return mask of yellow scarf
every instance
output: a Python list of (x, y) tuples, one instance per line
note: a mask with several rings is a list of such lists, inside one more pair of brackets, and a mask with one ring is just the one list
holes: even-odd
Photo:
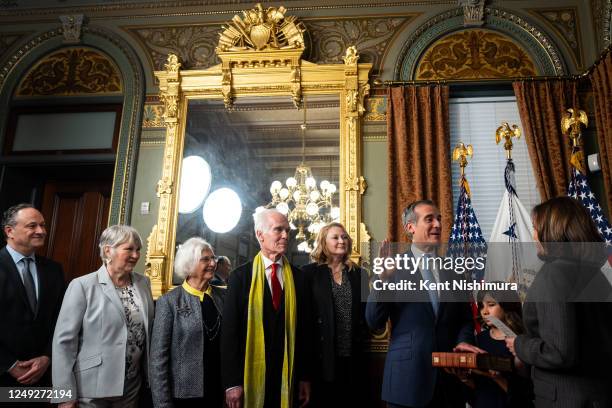
[[(265, 392), (265, 350), (263, 320), (263, 309), (264, 293), (266, 282), (264, 261), (261, 252), (254, 258), (250, 292), (249, 296), (246, 349), (244, 372), (244, 396), (245, 408), (260, 408), (264, 406)], [(296, 320), (296, 303), (294, 282), (291, 268), (287, 260), (284, 256), (282, 260), (283, 266), (284, 294), (285, 304), (285, 324), (284, 351), (281, 388), (281, 408), (290, 408), (292, 401), (292, 385)]]

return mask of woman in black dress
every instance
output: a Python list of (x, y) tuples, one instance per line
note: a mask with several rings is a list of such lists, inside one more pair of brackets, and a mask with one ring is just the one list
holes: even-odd
[(320, 407), (359, 406), (359, 390), (364, 388), (358, 382), (366, 377), (362, 368), (363, 360), (361, 356), (361, 340), (365, 331), (363, 293), (367, 296), (367, 275), (356, 265), (351, 262), (352, 240), (341, 223), (330, 223), (322, 228), (317, 236), (315, 248), (311, 254), (311, 258), (314, 262), (302, 268), (310, 283), (314, 323), (313, 333), (314, 337), (316, 362), (314, 371), (315, 375), (311, 406)]

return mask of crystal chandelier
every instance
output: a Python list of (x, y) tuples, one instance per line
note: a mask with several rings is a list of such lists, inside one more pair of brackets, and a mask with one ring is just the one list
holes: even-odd
[(303, 122), (300, 126), (302, 142), (302, 159), (301, 164), (297, 166), (294, 176), (287, 178), (284, 187), (280, 181), (276, 180), (271, 183), (270, 192), (273, 198), (264, 208), (275, 208), (282, 213), (287, 215), (291, 228), (297, 231), (298, 250), (309, 253), (313, 248), (314, 235), (326, 224), (339, 219), (340, 212), (338, 207), (333, 206), (333, 196), (337, 189), (335, 185), (327, 180), (323, 180), (317, 189), (317, 182), (312, 173), (311, 168), (305, 165), (306, 106), (306, 101), (304, 97), (304, 115)]

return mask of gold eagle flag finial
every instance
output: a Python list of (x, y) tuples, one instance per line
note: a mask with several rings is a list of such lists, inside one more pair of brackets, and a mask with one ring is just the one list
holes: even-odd
[(463, 142), (459, 142), (453, 150), (452, 157), (453, 161), (459, 161), (460, 171), (460, 175), (461, 179), (460, 182), (466, 189), (468, 196), (471, 195), (468, 182), (465, 177), (465, 168), (468, 163), (467, 157), (473, 157), (473, 148), (471, 144), (466, 146)]
[(499, 144), (503, 140), (505, 140), (504, 147), (506, 151), (506, 155), (508, 160), (512, 160), (511, 153), (513, 146), (512, 138), (521, 138), (521, 132), (517, 125), (515, 124), (511, 126), (506, 122), (503, 122), (500, 127), (497, 128), (495, 136), (496, 138), (496, 143)]
[(583, 174), (586, 174), (586, 170), (584, 167), (584, 154), (581, 147), (581, 126), (588, 127), (588, 118), (585, 111), (577, 109), (569, 108), (566, 113), (562, 116), (561, 123), (562, 133), (568, 135), (572, 142), (572, 154), (570, 160), (571, 165), (573, 166)]

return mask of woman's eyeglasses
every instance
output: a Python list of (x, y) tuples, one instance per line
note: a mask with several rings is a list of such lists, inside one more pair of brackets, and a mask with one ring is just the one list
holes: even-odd
[(216, 262), (218, 261), (218, 257), (216, 256), (204, 256), (200, 258), (200, 262), (201, 261), (208, 263), (212, 261)]

